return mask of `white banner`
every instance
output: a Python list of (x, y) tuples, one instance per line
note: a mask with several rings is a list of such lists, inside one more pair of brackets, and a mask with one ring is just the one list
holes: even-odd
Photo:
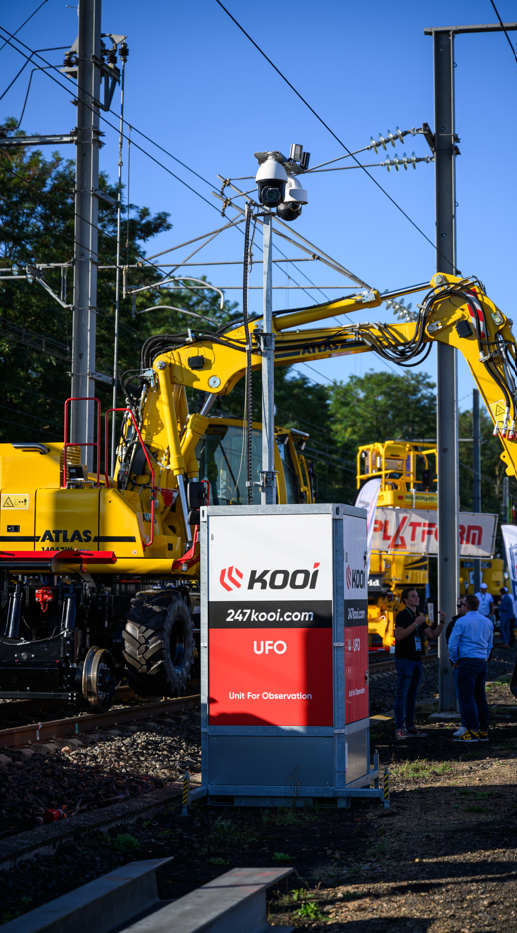
[(381, 478), (374, 478), (367, 481), (359, 491), (356, 497), (354, 504), (356, 507), (365, 509), (367, 513), (367, 575), (369, 574), (370, 560), (377, 504), (381, 483)]
[[(386, 508), (377, 508), (373, 531), (372, 549), (376, 551), (399, 551), (422, 554), (438, 554), (438, 535), (437, 512), (429, 510), (413, 510)], [(497, 527), (497, 515), (489, 513), (469, 513), (459, 512), (460, 557), (492, 557)]]
[(514, 599), (517, 598), (517, 527), (513, 525), (502, 525), (502, 531), (506, 554), (508, 570), (510, 578), (511, 586), (510, 591)]

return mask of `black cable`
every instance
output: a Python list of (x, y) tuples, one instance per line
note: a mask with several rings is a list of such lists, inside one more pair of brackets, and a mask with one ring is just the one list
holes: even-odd
[(492, 6), (495, 12), (501, 26), (502, 30), (503, 30), (513, 54), (514, 58), (517, 63), (517, 55), (514, 47), (509, 37), (506, 29), (493, 0), (490, 0)]
[[(151, 138), (137, 128), (133, 124), (129, 124), (128, 120), (123, 120), (123, 123), (135, 131), (144, 138), (180, 164), (207, 184), (212, 187), (211, 183), (188, 166), (157, 143)], [(190, 186), (179, 177), (172, 172), (165, 166), (144, 149), (136, 144), (133, 139), (133, 144), (141, 151), (154, 161), (161, 167), (170, 174), (177, 180), (188, 188), (194, 193), (208, 204), (213, 208), (218, 211), (218, 207), (212, 202), (209, 201), (203, 196), (195, 189)], [(37, 50), (32, 50), (26, 45), (19, 40), (16, 40), (32, 53), (30, 58), (26, 56), (27, 60), (27, 64), (32, 58), (32, 54), (37, 54), (39, 58), (45, 62), (47, 61), (40, 56)], [(107, 118), (99, 114), (100, 118), (105, 122), (113, 129), (117, 132), (117, 127), (113, 126), (107, 119)], [(309, 277), (304, 273), (293, 263), (293, 267), (309, 281), (313, 284)], [(49, 75), (58, 85), (68, 91), (68, 88), (63, 85), (58, 81), (51, 75)], [(285, 254), (277, 247), (275, 247), (281, 255), (285, 258)], [(24, 54), (19, 48), (18, 50), (15, 46), (11, 46), (22, 55)], [(122, 133), (123, 138), (127, 139), (129, 143), (129, 137)], [(49, 65), (50, 69), (51, 68), (57, 71), (56, 66)], [(306, 292), (307, 296), (313, 301), (313, 297)], [(114, 114), (115, 116), (119, 116), (113, 112), (110, 108), (109, 112)], [(294, 279), (293, 277), (294, 284), (300, 284)], [(6, 32), (8, 32), (4, 27), (0, 27)], [(88, 108), (93, 111), (93, 106)], [(88, 107), (87, 103), (84, 105)], [(150, 262), (149, 259), (145, 261)], [(323, 290), (317, 289), (321, 292)], [(13, 43), (8, 43), (11, 45)], [(260, 251), (262, 252), (259, 246)], [(23, 117), (23, 110), (22, 115)], [(25, 104), (24, 107), (25, 110)], [(324, 292), (321, 293), (324, 294)]]
[(249, 239), (252, 214), (252, 209), (248, 203), (245, 210), (244, 250), (243, 273), (243, 297), (242, 301), (245, 338), (246, 342), (246, 390), (246, 423), (247, 469), (247, 492), (248, 504), (253, 504), (252, 467), (252, 442), (253, 438), (252, 415), (253, 398), (252, 393), (252, 375), (251, 340), (249, 331), (248, 308), (248, 277), (249, 255)]
[[(42, 0), (42, 2), (36, 9), (21, 25), (12, 35), (12, 37), (16, 36), (17, 34), (36, 14), (47, 1), (48, 0)], [(4, 48), (7, 42), (3, 42), (5, 43), (0, 48), (0, 52)]]
[[(451, 261), (439, 251), (436, 245), (377, 181), (359, 161), (356, 157), (326, 123), (277, 67), (221, 2), (221, 0), (215, 0), (218, 4), (241, 31), (249, 40), (274, 69), (278, 74), (332, 136), (353, 159), (356, 163), (391, 202), (426, 240), (446, 261)], [(457, 269), (457, 274), (460, 274)]]
[(36, 390), (28, 388), (24, 386), (11, 384), (0, 379), (0, 385), (4, 385), (17, 390), (18, 391), (28, 392), (46, 400), (55, 402), (62, 405), (62, 399), (58, 400), (47, 396)]
[[(219, 208), (212, 202), (207, 199), (199, 192), (178, 176), (152, 155), (149, 152), (132, 140), (132, 145), (148, 156), (153, 161), (200, 198), (219, 213)], [(28, 56), (14, 45), (8, 40), (5, 41), (20, 54), (25, 56), (28, 59), (32, 57), (36, 52), (19, 40), (17, 40), (18, 42), (31, 52), (31, 56)], [(127, 140), (128, 136), (123, 133), (120, 133), (120, 129), (115, 126), (105, 117), (101, 114), (97, 114), (108, 126), (116, 131), (118, 135), (122, 135), (123, 138)], [(50, 77), (57, 85), (69, 93), (70, 93), (70, 89), (59, 81), (51, 74), (46, 71), (44, 73)], [(87, 104), (86, 101), (82, 101), (81, 103), (93, 112), (97, 113), (94, 107)], [(56, 66), (50, 65), (42, 56), (38, 54), (38, 57), (42, 59), (47, 65), (55, 70), (57, 70)], [(5, 28), (0, 26), (0, 28), (12, 38), (11, 34)], [(122, 121), (128, 125), (130, 125), (126, 120)], [(131, 128), (136, 129), (132, 123)]]

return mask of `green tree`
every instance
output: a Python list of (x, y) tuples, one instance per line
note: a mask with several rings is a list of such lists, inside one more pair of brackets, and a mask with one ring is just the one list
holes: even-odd
[(421, 438), (434, 438), (436, 434), (436, 406), (435, 385), (426, 374), (414, 373), (399, 375), (390, 373), (370, 371), (361, 377), (351, 376), (347, 382), (336, 384), (331, 393), (330, 411), (334, 435), (342, 445), (352, 442), (354, 446), (401, 437), (410, 440)]
[[(62, 440), (63, 402), (69, 395), (71, 362), (72, 311), (61, 307), (38, 282), (21, 278), (0, 282), (0, 381), (2, 388), (0, 415), (0, 441)], [(19, 147), (0, 151), (0, 254), (2, 267), (23, 274), (29, 263), (72, 263), (74, 248), (74, 163), (55, 153), (46, 159), (38, 149)], [(131, 298), (122, 299), (119, 344), (120, 371), (139, 367), (141, 345), (153, 332), (184, 332), (194, 319), (171, 311), (137, 313), (150, 305), (164, 303), (193, 310), (215, 320), (219, 326), (230, 318), (232, 306), (228, 304), (219, 312), (217, 293), (177, 290), (165, 294), (147, 290), (137, 296), (135, 317)], [(161, 211), (153, 215), (148, 208), (125, 204), (122, 261), (129, 265), (145, 259), (144, 245), (155, 236), (172, 228), (168, 213)], [(97, 330), (97, 372), (112, 373), (115, 298), (115, 270), (99, 270), (96, 320)], [(99, 235), (98, 258), (100, 266), (115, 264), (117, 209), (99, 199)], [(44, 270), (45, 281), (68, 304), (72, 303), (73, 268), (71, 264), (64, 274), (58, 267)], [(128, 270), (127, 285), (141, 285), (162, 279), (160, 270), (142, 261), (141, 268)], [(98, 382), (95, 387), (104, 408), (111, 406), (111, 388)], [(118, 196), (106, 173), (101, 173), (99, 187), (113, 197)], [(15, 121), (6, 121), (7, 131)]]

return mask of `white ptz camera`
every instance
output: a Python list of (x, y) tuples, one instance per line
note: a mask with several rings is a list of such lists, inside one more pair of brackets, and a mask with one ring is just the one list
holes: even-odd
[(275, 207), (283, 201), (284, 193), (287, 181), (287, 173), (282, 163), (286, 160), (281, 153), (274, 151), (269, 151), (262, 153), (254, 153), (260, 164), (256, 177), (259, 197), (260, 202), (265, 206), (270, 207)]
[(289, 222), (294, 220), (301, 215), (302, 205), (308, 203), (308, 194), (296, 176), (307, 171), (311, 154), (303, 151), (303, 147), (298, 144), (292, 144), (290, 151), (290, 155), (288, 159), (279, 151), (270, 151), (254, 153), (260, 166), (256, 176), (259, 200), (265, 207), (272, 208), (276, 207), (278, 216)]

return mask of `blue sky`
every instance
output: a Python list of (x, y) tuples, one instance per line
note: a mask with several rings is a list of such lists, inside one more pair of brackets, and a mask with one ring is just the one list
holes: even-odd
[[(217, 207), (211, 192), (220, 186), (217, 177), (255, 175), (254, 151), (270, 148), (287, 152), (291, 142), (300, 142), (312, 155), (312, 165), (340, 156), (343, 150), (213, 0), (186, 3), (153, 0), (144, 5), (136, 0), (103, 0), (103, 31), (126, 34), (130, 52), (127, 68), (125, 117), (129, 122), (205, 178), (208, 185), (133, 131), (135, 141)], [(433, 122), (432, 39), (423, 35), (424, 26), (494, 22), (490, 0), (385, 3), (324, 0), (317, 5), (300, 0), (295, 7), (265, 0), (258, 4), (228, 0), (228, 9), (350, 149), (358, 149), (380, 134)], [(456, 130), (461, 140), (457, 162), (458, 264), (463, 274), (477, 274), (498, 306), (512, 317), (516, 198), (514, 161), (517, 67), (503, 33), (456, 37)], [(425, 240), (361, 170), (316, 174), (306, 181), (311, 199), (294, 228), (380, 291), (429, 280), (435, 270), (435, 249)], [(131, 155), (130, 193), (132, 202), (170, 213), (174, 228), (148, 246), (149, 255), (221, 226), (220, 214), (134, 146)], [(434, 165), (422, 163), (406, 172), (372, 168), (375, 178), (434, 243)], [(36, 72), (22, 126), (29, 133), (67, 133), (76, 123), (71, 91), (61, 89), (44, 74)], [(49, 0), (18, 36), (31, 50), (73, 44), (77, 30), (77, 12), (60, 0)], [(300, 366), (305, 375), (325, 383), (385, 367), (372, 353), (315, 363), (316, 371)], [(241, 260), (243, 235), (234, 229), (218, 237), (195, 258), (205, 261)], [(298, 267), (330, 297), (342, 293), (329, 287), (352, 284), (320, 263), (303, 262)], [(12, 33), (37, 6), (37, 0), (2, 1), (1, 24)], [(190, 270), (219, 286), (239, 285), (241, 267), (199, 266)], [(0, 103), (0, 117), (19, 116), (27, 88), (28, 68)], [(105, 134), (100, 166), (116, 179), (119, 133), (101, 121)], [(23, 64), (23, 58), (7, 46), (0, 53), (0, 94)], [(296, 307), (308, 302), (304, 291), (286, 291), (285, 287), (274, 291), (275, 308)], [(424, 138), (418, 136), (388, 149), (390, 156), (430, 153)], [(459, 371), (460, 408), (470, 408), (473, 380), (461, 359)], [(276, 265), (274, 285), (308, 283), (290, 264), (288, 273)], [(357, 320), (393, 320), (392, 312), (383, 308), (355, 315)], [(498, 9), (505, 23), (514, 19), (514, 4), (499, 0)], [(262, 291), (251, 290), (251, 310), (261, 310)], [(434, 351), (422, 368), (435, 379)], [(287, 244), (278, 244), (289, 258), (304, 255)], [(62, 52), (43, 53), (52, 64), (60, 65)], [(380, 162), (386, 155), (381, 155), (363, 154), (363, 162)], [(250, 284), (261, 284), (261, 266), (255, 267)], [(127, 184), (127, 149), (124, 145), (124, 180)], [(227, 297), (240, 302), (239, 291), (227, 291)], [(324, 300), (320, 291), (309, 291), (316, 301)], [(108, 114), (108, 121), (118, 127), (115, 116)], [(111, 107), (118, 111), (118, 91)], [(171, 255), (185, 258), (189, 249)], [(70, 145), (62, 154), (74, 157)]]

